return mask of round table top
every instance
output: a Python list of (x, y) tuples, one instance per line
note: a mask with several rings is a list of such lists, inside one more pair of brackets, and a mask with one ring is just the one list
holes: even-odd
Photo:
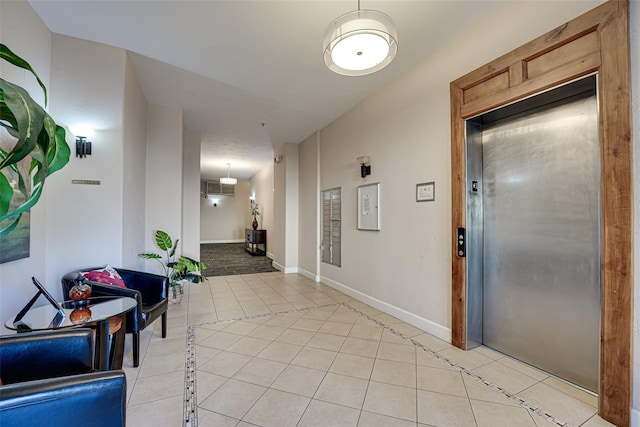
[(89, 298), (81, 302), (71, 301), (65, 301), (60, 303), (64, 313), (64, 317), (59, 316), (56, 308), (50, 304), (30, 309), (19, 322), (14, 323), (14, 317), (5, 322), (5, 326), (9, 329), (21, 331), (29, 331), (56, 329), (81, 326), (93, 322), (97, 322), (105, 320), (111, 317), (120, 315), (129, 311), (135, 307), (136, 303), (135, 299), (129, 297), (107, 296)]

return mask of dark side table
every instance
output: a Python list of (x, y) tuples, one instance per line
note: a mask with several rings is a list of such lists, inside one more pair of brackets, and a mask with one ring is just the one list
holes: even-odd
[(258, 255), (265, 256), (267, 247), (267, 231), (263, 229), (245, 229), (245, 251), (252, 255)]
[[(136, 307), (136, 302), (133, 298), (123, 297), (103, 296), (105, 297), (92, 297), (80, 303), (73, 301), (65, 301), (61, 303), (65, 315), (61, 319), (56, 309), (52, 305), (48, 305), (30, 309), (19, 322), (14, 323), (13, 318), (6, 321), (5, 326), (9, 329), (18, 331), (18, 333), (45, 330), (59, 329), (75, 327), (94, 327), (96, 332), (95, 359), (94, 364), (97, 370), (119, 369), (122, 365), (121, 360), (124, 343), (124, 334), (126, 330), (126, 320), (124, 314)], [(116, 344), (112, 350), (109, 340), (110, 318), (119, 317), (122, 323), (114, 338)], [(112, 324), (118, 324), (112, 320)]]

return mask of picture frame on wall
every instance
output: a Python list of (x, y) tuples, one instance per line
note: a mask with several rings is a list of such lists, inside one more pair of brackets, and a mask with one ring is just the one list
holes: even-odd
[(419, 202), (435, 201), (435, 182), (427, 182), (425, 183), (421, 183), (416, 185), (416, 201)]
[(379, 207), (380, 183), (375, 183), (359, 186), (357, 190), (358, 203), (358, 222), (357, 226), (359, 230), (364, 230), (379, 231), (380, 229)]

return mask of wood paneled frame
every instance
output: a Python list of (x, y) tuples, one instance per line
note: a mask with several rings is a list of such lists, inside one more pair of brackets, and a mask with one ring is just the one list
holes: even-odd
[(628, 426), (630, 422), (631, 397), (632, 313), (633, 282), (632, 265), (632, 203), (632, 161), (628, 1), (612, 0), (450, 83), (452, 150), (452, 344), (462, 349), (466, 349), (466, 258), (458, 258), (456, 252), (456, 228), (466, 227), (465, 170), (465, 120), (496, 108), (592, 73), (598, 73), (598, 89), (601, 161), (602, 256), (601, 265), (601, 325), (599, 411), (601, 417), (619, 426)]

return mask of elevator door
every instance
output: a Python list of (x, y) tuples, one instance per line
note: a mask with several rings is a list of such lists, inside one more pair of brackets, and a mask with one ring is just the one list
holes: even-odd
[(484, 344), (593, 391), (597, 391), (599, 366), (600, 274), (600, 173), (597, 104), (595, 92), (595, 78), (591, 78), (594, 86), (592, 90), (487, 123), (482, 123), (482, 171), (483, 283), (482, 338)]

